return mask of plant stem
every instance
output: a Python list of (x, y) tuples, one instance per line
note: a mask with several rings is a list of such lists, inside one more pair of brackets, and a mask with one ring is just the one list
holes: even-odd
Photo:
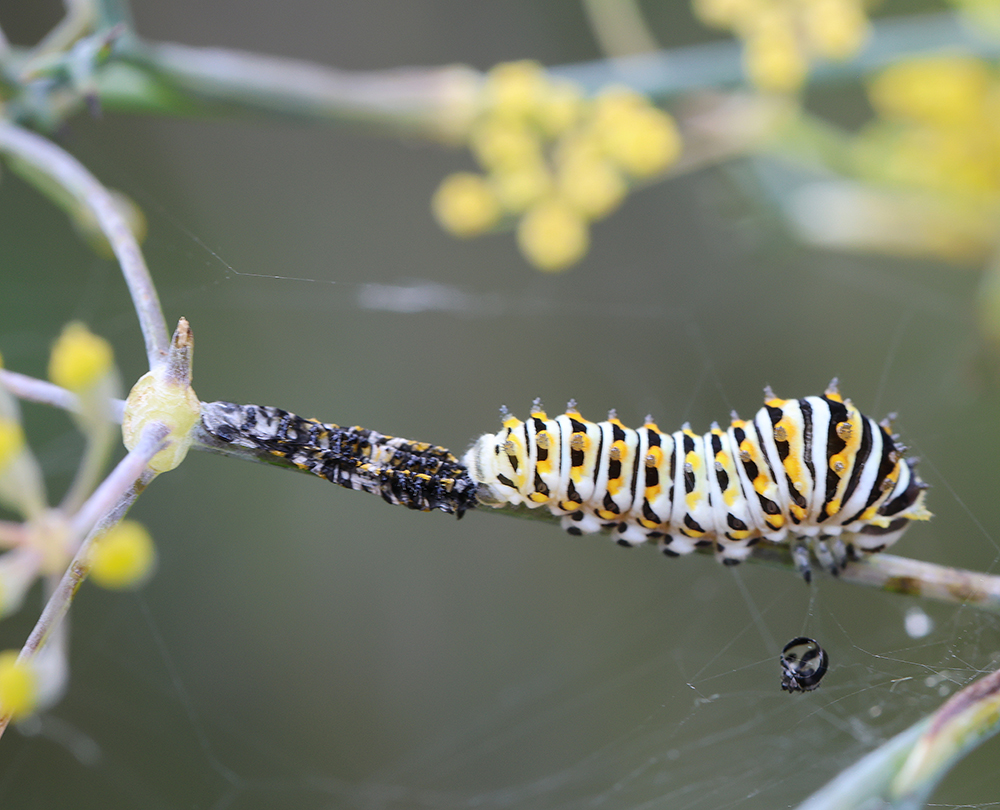
[[(45, 646), (68, 611), (77, 591), (89, 572), (89, 553), (94, 542), (122, 519), (131, 506), (155, 475), (147, 466), (150, 460), (161, 449), (164, 438), (170, 430), (161, 423), (151, 423), (144, 431), (139, 443), (116, 467), (77, 513), (68, 522), (73, 536), (83, 538), (73, 559), (52, 594), (18, 656), (18, 662), (30, 662)], [(9, 723), (10, 715), (2, 715), (0, 719), (0, 736)]]
[(107, 189), (76, 159), (46, 138), (10, 123), (0, 121), (0, 153), (8, 157), (12, 166), (37, 186), (34, 175), (39, 174), (82, 207), (88, 209), (115, 253), (130, 291), (143, 334), (150, 367), (155, 368), (166, 358), (169, 345), (169, 337), (157, 294), (137, 241), (120, 213)]

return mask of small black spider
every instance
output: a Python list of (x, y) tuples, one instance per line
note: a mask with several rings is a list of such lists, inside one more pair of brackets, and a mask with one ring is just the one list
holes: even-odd
[(828, 669), (828, 657), (826, 652), (815, 640), (804, 637), (797, 637), (786, 644), (781, 653), (780, 660), (782, 669), (781, 688), (789, 692), (803, 692), (815, 690)]

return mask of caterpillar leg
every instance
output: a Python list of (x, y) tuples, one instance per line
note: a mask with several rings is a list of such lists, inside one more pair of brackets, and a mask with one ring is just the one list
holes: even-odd
[(820, 567), (833, 576), (839, 576), (840, 571), (846, 566), (849, 558), (849, 548), (839, 535), (824, 535), (814, 536), (799, 536), (792, 541), (791, 552), (795, 567), (808, 584), (811, 580), (811, 564), (810, 557), (814, 556)]
[(838, 576), (842, 566), (828, 544), (826, 538), (822, 536), (811, 538), (810, 543), (813, 553), (821, 567), (834, 576)]
[(795, 567), (807, 584), (811, 582), (811, 575), (810, 552), (807, 542), (808, 538), (800, 537), (796, 537), (791, 544), (791, 554)]

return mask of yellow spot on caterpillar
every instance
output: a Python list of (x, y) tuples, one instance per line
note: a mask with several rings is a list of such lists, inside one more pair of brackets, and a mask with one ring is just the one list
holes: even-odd
[(612, 461), (620, 461), (626, 453), (627, 448), (624, 442), (619, 440), (613, 443), (609, 451), (609, 456)]
[(828, 516), (833, 516), (839, 512), (841, 508), (841, 501), (838, 499), (834, 499), (829, 502), (826, 506), (826, 512)]
[(836, 433), (841, 440), (845, 442), (849, 441), (852, 435), (853, 428), (850, 422), (845, 421), (837, 424), (836, 429)]
[(767, 491), (772, 485), (770, 478), (766, 474), (761, 473), (752, 481), (754, 489), (758, 494), (765, 495)]
[(547, 495), (543, 493), (533, 492), (527, 497), (532, 501), (536, 503), (546, 503), (549, 499)]
[(643, 528), (650, 529), (655, 529), (659, 527), (659, 523), (643, 518), (639, 518), (638, 522)]
[(646, 467), (651, 468), (656, 468), (661, 464), (663, 456), (662, 451), (660, 447), (651, 447), (648, 451), (644, 461)]
[(546, 431), (541, 431), (536, 434), (536, 445), (540, 448), (545, 449), (549, 449), (551, 445), (551, 435)]
[(701, 495), (697, 491), (693, 491), (685, 496), (686, 505), (689, 512), (690, 512), (697, 508), (702, 499)]
[(784, 460), (783, 465), (786, 471), (788, 477), (792, 483), (792, 485), (798, 492), (802, 492), (805, 486), (805, 483), (801, 461), (799, 455), (791, 452)]
[(729, 487), (723, 494), (723, 498), (726, 506), (730, 507), (738, 501), (740, 494), (737, 488), (733, 487)]
[(606, 520), (615, 520), (618, 516), (614, 513), (607, 510), (596, 510), (596, 513), (599, 518)]
[(582, 504), (581, 502), (573, 501), (564, 501), (559, 504), (560, 509), (571, 512), (576, 511), (581, 508)]
[(843, 454), (836, 454), (830, 458), (830, 469), (838, 475), (842, 475), (847, 468), (847, 460)]
[(877, 512), (878, 507), (875, 503), (871, 506), (863, 511), (859, 519), (863, 521), (869, 521), (873, 522)]
[(585, 433), (579, 432), (571, 433), (570, 444), (571, 449), (578, 451), (584, 451), (588, 448), (590, 443), (589, 438)]
[(779, 422), (774, 428), (774, 439), (776, 442), (783, 443), (788, 441), (788, 432), (783, 422)]
[(700, 470), (702, 466), (702, 459), (701, 455), (693, 451), (686, 454), (685, 459), (685, 464), (688, 469), (687, 472), (694, 472)]

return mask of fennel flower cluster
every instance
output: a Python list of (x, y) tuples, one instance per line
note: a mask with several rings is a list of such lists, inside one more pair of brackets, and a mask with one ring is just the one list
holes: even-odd
[(432, 209), (442, 228), (456, 236), (473, 237), (516, 221), (516, 241), (526, 260), (543, 271), (560, 271), (579, 261), (589, 249), (589, 224), (614, 212), (635, 183), (659, 175), (678, 159), (682, 141), (672, 118), (639, 93), (623, 87), (610, 87), (588, 99), (574, 83), (550, 77), (538, 63), (522, 61), (497, 65), (487, 75), (482, 87), (479, 111), (470, 127), (467, 142), (483, 173), (459, 172), (445, 178), (433, 196)]
[(878, 117), (858, 138), (858, 153), (862, 173), (867, 177), (894, 184), (972, 200), (992, 201), (1000, 191), (1000, 80), (991, 66), (981, 59), (959, 56), (929, 56), (899, 62), (883, 70), (869, 84), (869, 98)]
[(869, 95), (878, 117), (857, 139), (859, 176), (894, 191), (893, 206), (881, 205), (879, 238), (885, 244), (902, 246), (894, 252), (929, 256), (957, 263), (987, 263), (977, 298), (977, 320), (983, 337), (995, 347), (1000, 347), (1000, 266), (995, 259), (1000, 233), (1000, 75), (990, 63), (974, 57), (941, 55), (917, 58), (898, 63), (881, 72), (870, 84)]
[[(86, 449), (74, 482), (58, 507), (49, 507), (41, 467), (26, 442), (17, 401), (0, 383), (0, 506), (20, 519), (0, 522), (0, 602), (0, 616), (18, 611), (30, 586), (41, 577), (51, 590), (76, 554), (92, 525), (81, 525), (80, 515), (86, 513), (87, 502), (98, 483), (99, 473), (118, 432), (111, 415), (111, 404), (119, 386), (111, 346), (80, 324), (69, 324), (53, 347), (49, 365), (49, 379), (77, 396), (78, 407), (71, 415), (86, 441)], [(65, 644), (52, 643), (30, 657), (11, 649), (0, 653), (0, 717), (22, 718), (55, 702), (63, 690), (67, 670)], [(144, 581), (154, 567), (155, 551), (147, 531), (137, 523), (124, 520), (94, 542), (84, 563), (96, 583), (113, 588), (132, 587)]]
[(747, 77), (758, 89), (774, 92), (797, 92), (807, 79), (810, 63), (816, 59), (844, 60), (858, 52), (868, 38), (870, 27), (863, 0), (693, 0), (694, 12), (705, 24), (730, 31), (743, 42), (743, 62)]

